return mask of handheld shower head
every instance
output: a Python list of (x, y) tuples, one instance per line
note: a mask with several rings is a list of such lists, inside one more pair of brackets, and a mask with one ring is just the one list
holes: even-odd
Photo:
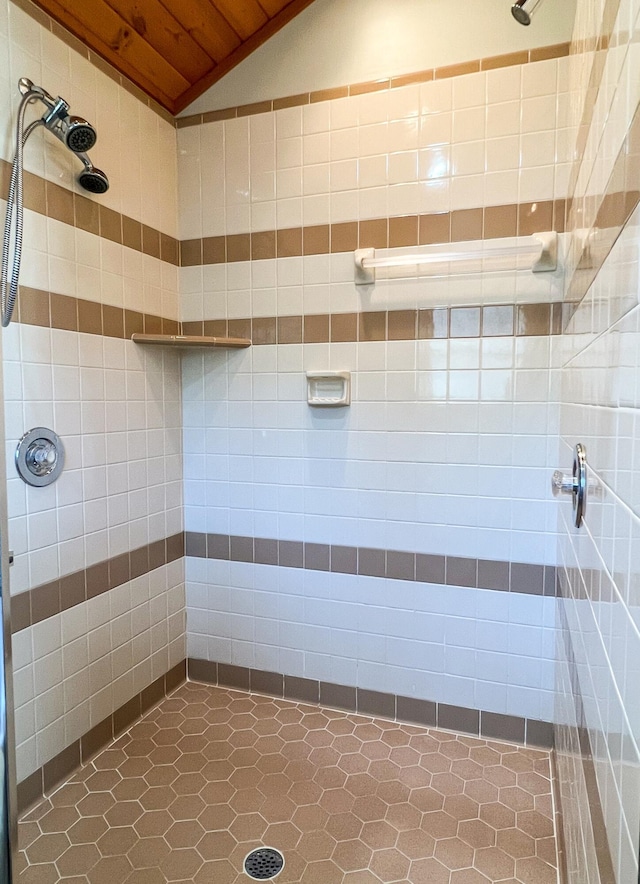
[(90, 160), (86, 154), (78, 152), (78, 156), (82, 161), (85, 167), (78, 177), (78, 183), (86, 190), (95, 194), (104, 194), (109, 188), (109, 181), (107, 175), (101, 170), (93, 166)]

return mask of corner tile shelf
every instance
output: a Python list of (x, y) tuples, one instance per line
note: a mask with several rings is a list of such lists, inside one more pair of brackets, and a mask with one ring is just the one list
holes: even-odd
[(130, 338), (136, 344), (171, 346), (175, 348), (203, 348), (236, 349), (251, 347), (251, 340), (247, 338), (221, 337), (188, 335), (173, 335), (135, 333)]

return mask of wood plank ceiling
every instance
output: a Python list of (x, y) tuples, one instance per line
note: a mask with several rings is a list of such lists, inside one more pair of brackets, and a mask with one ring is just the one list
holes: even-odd
[(35, 0), (37, 5), (174, 115), (181, 111), (310, 4), (314, 0)]

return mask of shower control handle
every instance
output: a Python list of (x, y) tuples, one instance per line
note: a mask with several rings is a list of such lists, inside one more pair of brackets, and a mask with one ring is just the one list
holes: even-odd
[(572, 475), (566, 475), (559, 470), (554, 471), (551, 482), (553, 495), (557, 497), (562, 494), (571, 495), (572, 499), (574, 525), (578, 528), (582, 525), (586, 507), (587, 485), (587, 471), (586, 450), (583, 444), (579, 443), (575, 446), (572, 471)]
[(565, 494), (572, 494), (576, 491), (577, 485), (577, 481), (575, 477), (565, 476), (559, 469), (553, 472), (552, 481), (552, 491), (555, 497), (562, 493)]

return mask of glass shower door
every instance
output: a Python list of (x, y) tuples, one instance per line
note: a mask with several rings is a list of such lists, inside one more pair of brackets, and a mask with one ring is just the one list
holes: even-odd
[[(9, 884), (16, 879), (12, 875), (13, 856), (17, 846), (17, 805), (14, 744), (12, 675), (11, 654), (10, 623), (6, 573), (8, 566), (7, 556), (4, 554), (6, 530), (0, 536), (0, 550), (3, 562), (0, 574), (0, 600), (2, 608), (2, 628), (0, 632), (0, 884)], [(6, 509), (0, 517), (0, 523), (6, 525)], [(0, 496), (4, 498), (4, 483), (2, 483), (2, 492)], [(4, 506), (4, 499), (0, 505)]]

